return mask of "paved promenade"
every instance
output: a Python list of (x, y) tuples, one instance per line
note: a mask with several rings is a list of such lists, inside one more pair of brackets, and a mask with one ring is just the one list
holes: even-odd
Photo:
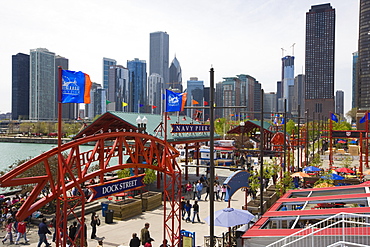
[[(97, 230), (97, 236), (100, 238), (104, 237), (104, 246), (128, 246), (132, 235), (132, 233), (137, 233), (140, 238), (140, 231), (146, 222), (150, 223), (150, 227), (149, 229), (151, 236), (155, 241), (152, 243), (154, 247), (158, 247), (162, 243), (163, 237), (163, 206), (162, 206), (152, 211), (148, 211), (144, 212), (140, 215), (124, 221), (116, 221), (115, 219), (113, 224), (105, 224), (104, 219), (101, 214), (101, 211), (97, 212), (99, 215), (102, 223)], [(181, 222), (181, 229), (194, 232), (196, 237), (196, 246), (204, 246), (204, 236), (209, 236), (209, 226), (204, 220), (209, 214), (209, 201), (204, 201), (205, 193), (203, 193), (201, 202), (199, 201), (200, 211), (199, 215), (203, 223), (187, 223), (184, 221)], [(231, 207), (241, 209), (245, 202), (245, 192), (239, 191), (235, 193), (231, 201)], [(24, 245), (22, 241), (20, 241), (20, 246), (36, 246), (38, 241), (37, 227), (33, 227), (29, 233), (30, 245)], [(91, 230), (90, 221), (90, 215), (86, 215), (87, 223), (88, 246), (97, 246), (97, 241), (90, 239)], [(222, 181), (227, 178), (232, 172), (227, 169), (215, 169), (220, 181)], [(228, 207), (228, 203), (223, 201), (215, 201), (215, 211)], [(215, 236), (222, 236), (223, 232), (227, 232), (228, 229), (224, 227), (219, 227), (215, 226)], [(195, 176), (194, 168), (190, 168), (189, 181), (194, 181), (199, 178)], [(49, 235), (47, 239), (51, 240), (52, 235)], [(203, 169), (201, 169), (201, 174), (205, 174)], [(9, 245), (8, 241), (3, 245)], [(191, 200), (191, 204), (193, 204), (194, 200)], [(202, 192), (206, 192), (204, 188)], [(51, 246), (55, 246), (54, 242)]]

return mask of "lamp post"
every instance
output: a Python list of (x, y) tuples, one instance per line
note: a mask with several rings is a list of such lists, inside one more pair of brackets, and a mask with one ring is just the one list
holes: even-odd
[(244, 152), (244, 129), (245, 123), (246, 122), (242, 121), (240, 123), (241, 135), (242, 133), (241, 138), (242, 136), (241, 141), (241, 147)]
[(137, 122), (139, 132), (143, 132), (146, 133), (146, 127), (148, 120), (144, 115), (142, 119), (139, 115), (136, 120), (136, 124)]

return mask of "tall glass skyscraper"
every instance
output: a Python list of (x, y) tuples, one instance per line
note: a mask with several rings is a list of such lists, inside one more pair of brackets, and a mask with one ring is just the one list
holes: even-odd
[(313, 112), (323, 114), (329, 117), (329, 112), (334, 112), (334, 65), (335, 43), (335, 10), (329, 3), (312, 6), (310, 10), (306, 14), (306, 36), (305, 59), (305, 106), (309, 111), (309, 117), (312, 117)]
[(136, 59), (127, 62), (127, 67), (129, 70), (129, 81), (132, 94), (132, 98), (131, 98), (130, 102), (125, 102), (129, 104), (128, 105), (128, 112), (143, 112), (143, 108), (146, 104), (146, 96), (147, 80), (146, 65), (146, 61), (135, 58)]
[(107, 106), (108, 110), (119, 111), (125, 111), (126, 107), (123, 106), (123, 102), (127, 103), (130, 99), (129, 100), (131, 93), (129, 85), (129, 70), (121, 65), (113, 65), (109, 67), (108, 89), (108, 93), (107, 97), (110, 102)]
[(104, 88), (108, 90), (108, 84), (109, 70), (110, 66), (115, 65), (117, 64), (116, 60), (108, 58), (103, 57), (103, 88)]
[(55, 53), (51, 52), (44, 48), (38, 48), (30, 50), (30, 112), (30, 120), (55, 120), (57, 116), (56, 111), (56, 92), (55, 69)]
[(358, 57), (357, 66), (358, 66), (357, 73), (357, 84), (356, 88), (357, 104), (358, 109), (363, 111), (370, 110), (370, 70), (369, 66), (370, 62), (370, 48), (369, 50), (370, 42), (369, 28), (370, 24), (370, 1), (366, 0), (360, 0), (360, 7), (359, 30)]
[(357, 79), (358, 73), (357, 68), (358, 56), (358, 52), (354, 52), (353, 54), (352, 52), (353, 57), (352, 62), (352, 108), (356, 108), (357, 106)]
[(335, 100), (335, 113), (341, 116), (345, 115), (344, 114), (344, 91), (340, 90), (338, 90), (336, 91)]
[(149, 75), (156, 73), (163, 77), (164, 87), (169, 88), (169, 51), (169, 35), (165, 32), (154, 32), (150, 34), (150, 46)]
[(181, 93), (183, 89), (182, 86), (182, 72), (180, 64), (176, 57), (173, 60), (169, 69), (169, 86), (173, 89), (178, 89)]
[(292, 97), (289, 96), (293, 93), (291, 89), (293, 88), (294, 84), (294, 56), (286, 56), (282, 58), (282, 72), (283, 92), (283, 98), (287, 100), (287, 111), (289, 114), (292, 110)]
[(29, 93), (30, 57), (29, 55), (21, 53), (12, 56), (12, 120), (25, 119), (29, 119)]

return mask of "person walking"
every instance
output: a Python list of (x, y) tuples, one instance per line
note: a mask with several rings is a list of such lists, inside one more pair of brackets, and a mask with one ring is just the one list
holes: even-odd
[(73, 225), (70, 225), (69, 229), (69, 233), (68, 235), (71, 240), (74, 241), (76, 236), (77, 230), (77, 221), (75, 221), (71, 224)]
[(196, 185), (196, 189), (197, 195), (198, 200), (201, 200), (201, 194), (203, 187), (203, 183), (199, 182), (201, 181), (199, 179)]
[(13, 229), (13, 223), (11, 218), (8, 218), (7, 221), (5, 228), (6, 232), (6, 234), (3, 240), (2, 241), (3, 245), (8, 238), (9, 238), (10, 242), (10, 244), (13, 244), (13, 237), (12, 233)]
[(145, 245), (149, 240), (150, 239), (151, 239), (149, 230), (148, 230), (150, 226), (150, 224), (149, 223), (145, 223), (144, 228), (141, 229), (141, 241), (142, 245)]
[(186, 200), (185, 202), (185, 197), (183, 197), (181, 198), (180, 207), (182, 216), (182, 220), (184, 220), (184, 217), (186, 213), (185, 208)]
[(129, 246), (132, 247), (139, 247), (140, 245), (140, 239), (138, 238), (136, 233), (133, 233), (132, 235), (132, 239), (130, 241)]
[(199, 215), (199, 205), (197, 201), (195, 201), (193, 207), (193, 217), (192, 222), (193, 224), (196, 216), (197, 216), (197, 219), (200, 224), (201, 221)]
[(187, 200), (186, 204), (185, 205), (185, 210), (187, 214), (186, 222), (191, 221), (190, 219), (191, 215), (191, 211), (192, 205), (190, 204), (190, 200)]
[(191, 192), (193, 188), (193, 187), (190, 181), (189, 180), (187, 184), (186, 185), (186, 189), (185, 187), (186, 191), (187, 198), (190, 198), (191, 196)]
[(221, 201), (225, 199), (226, 195), (226, 185), (223, 185), (221, 189)]
[(97, 226), (101, 225), (100, 224), (100, 220), (98, 215), (94, 212), (92, 214), (91, 221), (92, 231), (91, 235), (91, 239), (95, 239), (97, 236), (96, 237)]
[(194, 201), (197, 195), (197, 190), (196, 186), (197, 184), (195, 180), (192, 185), (193, 187), (192, 188), (193, 194), (193, 198), (192, 198)]
[(51, 246), (51, 244), (47, 242), (46, 235), (47, 234), (51, 234), (51, 233), (47, 226), (46, 222), (46, 218), (43, 218), (41, 223), (39, 225), (38, 233), (39, 237), (39, 241), (37, 247), (39, 247), (43, 244), (41, 243), (45, 243), (46, 247)]
[(22, 222), (18, 222), (17, 229), (17, 237), (15, 243), (17, 245), (19, 244), (19, 240), (23, 235), (25, 242), (26, 245), (29, 241), (26, 236), (26, 229), (27, 225), (25, 221), (20, 221)]
[(206, 186), (206, 195), (204, 200), (207, 201), (208, 195), (209, 197), (210, 188), (208, 184)]

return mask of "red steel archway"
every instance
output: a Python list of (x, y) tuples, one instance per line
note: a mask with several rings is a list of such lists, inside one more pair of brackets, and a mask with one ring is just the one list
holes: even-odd
[[(181, 190), (181, 171), (175, 159), (179, 155), (177, 150), (165, 141), (143, 133), (133, 132), (109, 132), (85, 137), (72, 141), (50, 150), (22, 164), (13, 170), (0, 177), (0, 187), (18, 186), (28, 184), (35, 185), (31, 194), (23, 204), (16, 215), (17, 220), (24, 219), (38, 209), (55, 199), (62, 210), (56, 212), (57, 245), (66, 246), (67, 242), (71, 242), (75, 246), (82, 246), (84, 239), (81, 233), (81, 243), (75, 243), (69, 239), (60, 236), (67, 236), (67, 217), (73, 215), (84, 227), (84, 209), (85, 199), (82, 187), (84, 183), (92, 178), (99, 177), (99, 182), (104, 184), (104, 173), (127, 168), (134, 168), (137, 175), (138, 168), (149, 168), (165, 174), (163, 181), (164, 219), (164, 238), (168, 239), (172, 246), (177, 246), (180, 240), (181, 218), (180, 206)], [(21, 177), (21, 173), (41, 163), (45, 169), (45, 174), (34, 177)], [(51, 173), (49, 158), (59, 156), (57, 175)], [(91, 151), (80, 152), (80, 145), (95, 143)], [(38, 200), (38, 197), (45, 186), (50, 188), (50, 193)], [(81, 196), (73, 196), (69, 191), (75, 187), (80, 191)], [(81, 206), (81, 218), (76, 217), (75, 211), (77, 206)], [(131, 163), (125, 163), (125, 157), (129, 156)], [(92, 169), (94, 165), (99, 165), (97, 170)], [(171, 210), (166, 211), (168, 202)], [(114, 156), (118, 161), (112, 164)], [(67, 203), (73, 201), (74, 206)], [(155, 160), (158, 165), (152, 165)]]

